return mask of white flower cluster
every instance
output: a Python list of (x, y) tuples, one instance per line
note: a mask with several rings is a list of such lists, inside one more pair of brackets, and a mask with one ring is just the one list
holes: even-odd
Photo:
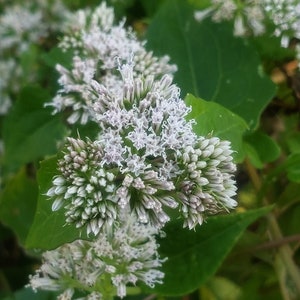
[(145, 223), (149, 222), (161, 229), (169, 219), (166, 208), (178, 208), (185, 220), (183, 225), (193, 228), (198, 224), (202, 224), (204, 218), (207, 214), (214, 213), (225, 208), (232, 208), (237, 204), (232, 198), (235, 194), (236, 187), (232, 177), (236, 167), (232, 161), (232, 151), (228, 142), (221, 141), (217, 138), (197, 138), (192, 129), (193, 121), (186, 121), (186, 117), (190, 110), (180, 97), (179, 88), (173, 84), (170, 75), (165, 75), (159, 80), (155, 80), (153, 76), (148, 76), (143, 79), (139, 76), (135, 78), (132, 64), (123, 64), (119, 68), (123, 82), (122, 88), (111, 91), (97, 81), (90, 81), (92, 91), (97, 97), (90, 106), (90, 111), (101, 130), (95, 142), (69, 138), (65, 148), (63, 157), (58, 160), (59, 175), (54, 178), (52, 187), (48, 190), (47, 195), (54, 200), (53, 205), (54, 210), (64, 207), (67, 223), (75, 223), (78, 228), (87, 225), (87, 232), (97, 235), (104, 223), (112, 224), (118, 217), (119, 212), (129, 206), (141, 222)]
[(1, 22), (0, 33), (1, 38), (0, 50), (4, 51), (8, 49), (14, 49), (15, 47), (17, 53), (21, 53), (27, 50), (30, 44), (38, 42), (38, 40), (46, 36), (47, 34), (47, 27), (43, 24), (42, 19), (42, 13), (40, 10), (32, 11), (30, 5), (26, 4), (21, 6), (17, 5), (9, 6), (5, 8), (3, 15), (0, 16), (0, 24)]
[[(105, 226), (105, 230), (93, 241), (77, 240), (69, 244), (66, 244), (54, 250), (48, 251), (43, 254), (43, 264), (30, 279), (29, 286), (35, 290), (40, 289), (58, 291), (64, 291), (57, 299), (73, 299), (75, 290), (81, 294), (80, 300), (111, 299), (115, 294), (122, 298), (126, 295), (126, 286), (129, 284), (134, 285), (138, 282), (142, 282), (148, 286), (153, 287), (155, 283), (161, 283), (164, 275), (161, 271), (157, 270), (161, 265), (164, 260), (160, 259), (157, 250), (157, 245), (155, 235), (159, 233), (157, 229), (148, 224), (146, 225), (138, 223), (134, 217), (125, 212), (113, 226)], [(110, 282), (115, 289), (109, 290), (107, 287), (106, 282)]]
[(294, 37), (300, 39), (300, 4), (298, 0), (248, 0), (244, 1), (230, 0), (211, 0), (211, 3), (209, 7), (195, 13), (195, 18), (200, 21), (209, 16), (216, 22), (219, 22), (227, 20), (234, 20), (234, 35), (239, 36), (244, 36), (252, 32), (255, 36), (264, 34), (266, 31), (266, 25), (269, 21), (273, 24), (275, 28), (272, 34), (281, 38), (281, 43), (283, 47), (287, 47), (290, 39)]
[(124, 20), (117, 25), (114, 25), (114, 12), (104, 2), (93, 11), (88, 9), (78, 11), (69, 22), (67, 33), (61, 40), (60, 47), (66, 51), (73, 51), (74, 55), (72, 68), (68, 69), (61, 65), (57, 65), (57, 69), (60, 75), (59, 82), (62, 87), (58, 94), (49, 105), (53, 106), (55, 113), (63, 110), (67, 108), (71, 108), (72, 112), (67, 121), (71, 124), (78, 122), (84, 124), (91, 119), (90, 106), (92, 100), (98, 97), (91, 88), (91, 81), (95, 80), (102, 83), (109, 90), (118, 89), (122, 83), (122, 79), (116, 71), (119, 62), (127, 61), (133, 58), (134, 60), (136, 75), (145, 76), (151, 75), (157, 77), (176, 71), (176, 66), (168, 64), (169, 57), (165, 56), (161, 58), (155, 57), (152, 53), (145, 50), (144, 43), (139, 41), (132, 30), (124, 27)]
[[(21, 4), (10, 4), (4, 7), (3, 11), (0, 15), (0, 72), (1, 76), (0, 81), (0, 114), (6, 113), (11, 104), (11, 96), (19, 90), (22, 79), (23, 71), (20, 62), (20, 56), (29, 49), (31, 44), (39, 44), (55, 30), (60, 30), (64, 21), (64, 17), (68, 14), (67, 10), (59, 0), (50, 1), (48, 0), (39, 0), (32, 2), (25, 2)], [(35, 77), (32, 73), (32, 77), (26, 80), (33, 80)]]
[(163, 273), (157, 270), (163, 262), (158, 256), (155, 235), (170, 220), (169, 211), (176, 208), (183, 218), (183, 226), (191, 229), (202, 223), (207, 215), (234, 208), (237, 203), (233, 198), (237, 192), (233, 177), (235, 170), (230, 143), (215, 137), (196, 137), (192, 128), (194, 121), (186, 118), (191, 110), (180, 97), (180, 90), (173, 82), (172, 74), (177, 68), (168, 64), (169, 57), (158, 58), (144, 49), (144, 43), (139, 41), (131, 30), (124, 27), (124, 20), (115, 27), (113, 11), (103, 3), (93, 11), (83, 9), (76, 14), (76, 22), (70, 21), (69, 32), (62, 40), (60, 46), (73, 54), (72, 67), (57, 65), (61, 89), (50, 104), (57, 112), (67, 109), (71, 112), (67, 120), (70, 124), (78, 122), (85, 125), (89, 120), (98, 125), (99, 133), (94, 139), (68, 138), (62, 152), (58, 155), (57, 172), (46, 194), (52, 202), (52, 211), (63, 209), (67, 223), (83, 229), (95, 238), (91, 242), (79, 240), (44, 254), (45, 262), (29, 284), (35, 289), (64, 290), (58, 299), (73, 299), (75, 289), (80, 289), (88, 300), (106, 298), (107, 286), (114, 285), (118, 296), (125, 297), (127, 284), (134, 285), (140, 280), (152, 288), (155, 283), (162, 283)]
[(264, 7), (266, 12), (275, 25), (275, 29), (274, 34), (279, 37), (281, 37), (281, 43), (283, 47), (287, 47), (289, 44), (290, 38), (294, 37), (300, 39), (300, 2), (297, 0), (264, 0)]
[(264, 23), (265, 17), (261, 0), (248, 0), (244, 1), (228, 0), (223, 1), (221, 0), (211, 0), (211, 5), (204, 10), (198, 11), (195, 14), (195, 20), (201, 21), (205, 18), (211, 16), (212, 20), (216, 22), (226, 21), (230, 20), (234, 20), (234, 36), (244, 36), (250, 33), (250, 32), (257, 36), (263, 34), (265, 31), (265, 27)]
[[(59, 0), (52, 1), (46, 0), (39, 0), (32, 3), (28, 2), (24, 2), (22, 5), (18, 4), (9, 5), (5, 7), (3, 12), (0, 16), (0, 38), (1, 36), (0, 52), (11, 51), (13, 50), (15, 53), (19, 54), (27, 50), (31, 43), (39, 43), (40, 40), (46, 37), (50, 34), (50, 29), (59, 28), (63, 22), (63, 18), (68, 14), (67, 10)], [(49, 16), (54, 17), (56, 24), (54, 26), (54, 20), (50, 21)]]

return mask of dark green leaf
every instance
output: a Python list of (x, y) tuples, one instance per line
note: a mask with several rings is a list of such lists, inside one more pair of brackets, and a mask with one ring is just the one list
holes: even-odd
[(300, 132), (292, 132), (286, 137), (286, 141), (288, 146), (291, 153), (296, 153), (296, 152), (300, 153)]
[(251, 163), (257, 168), (262, 168), (266, 162), (267, 163), (272, 162), (278, 158), (281, 152), (279, 147), (273, 139), (263, 132), (258, 131), (247, 135), (244, 137), (245, 143), (244, 145), (248, 156)]
[(63, 51), (61, 48), (57, 47), (53, 47), (48, 53), (44, 53), (42, 56), (43, 61), (49, 66), (55, 68), (56, 64), (60, 64), (66, 67), (71, 67), (73, 55), (72, 51)]
[(5, 147), (4, 160), (5, 167), (11, 169), (16, 169), (23, 164), (36, 160), (46, 155), (54, 154), (56, 151), (56, 143), (64, 136), (65, 130), (58, 116), (52, 116), (50, 108), (45, 108), (44, 105), (50, 98), (46, 90), (39, 87), (25, 87), (22, 91), (20, 96), (13, 109), (6, 119), (4, 124), (3, 133), (3, 139)]
[[(300, 222), (300, 217), (299, 219), (300, 212), (300, 208), (299, 201), (298, 203), (294, 203), (294, 205), (292, 205), (282, 213), (279, 219), (279, 224), (282, 229), (284, 235), (286, 236), (293, 235), (297, 235), (299, 234)], [(298, 193), (299, 191), (299, 184), (298, 186)]]
[(232, 148), (235, 151), (234, 156), (236, 161), (242, 161), (244, 157), (243, 145), (242, 138), (243, 140), (243, 135), (247, 128), (247, 125), (245, 121), (237, 115), (228, 110), (217, 103), (211, 102), (206, 101), (189, 94), (186, 98), (185, 101), (187, 105), (192, 107), (192, 111), (188, 117), (196, 120), (196, 125), (194, 126), (194, 130), (198, 135), (207, 136), (209, 133), (222, 139), (228, 140), (231, 142)]
[(297, 203), (300, 204), (300, 197), (299, 190), (300, 188), (299, 183), (293, 182), (289, 182), (289, 183), (285, 185), (284, 189), (277, 199), (276, 201), (276, 205), (277, 205), (280, 207), (286, 207), (291, 206)]
[(256, 50), (241, 39), (233, 37), (232, 26), (226, 23), (216, 24), (208, 20), (197, 22), (194, 18), (194, 9), (184, 0), (169, 0), (162, 7), (150, 25), (147, 33), (148, 47), (158, 55), (168, 54), (174, 63), (178, 64), (178, 70), (175, 76), (175, 81), (182, 90), (182, 94), (191, 93), (198, 97), (217, 102), (241, 116), (252, 128), (256, 127), (261, 113), (272, 98), (275, 91), (275, 86), (269, 79), (264, 76)]
[(57, 293), (53, 292), (45, 291), (40, 291), (34, 292), (32, 289), (28, 288), (23, 288), (23, 289), (16, 292), (12, 296), (8, 297), (7, 297), (3, 300), (53, 300), (57, 299)]
[(1, 196), (0, 209), (0, 215), (1, 221), (12, 229), (16, 234), (22, 244), (24, 243), (31, 225), (34, 217), (34, 213), (37, 201), (38, 189), (36, 181), (30, 177), (25, 168), (22, 168), (7, 184)]
[(154, 289), (156, 293), (163, 295), (176, 296), (186, 294), (196, 289), (214, 274), (239, 238), (247, 227), (251, 223), (268, 212), (271, 209), (269, 207), (241, 213), (223, 216), (212, 217), (208, 219), (206, 223), (196, 229), (196, 231), (186, 229), (182, 229), (182, 222), (180, 221), (170, 223), (163, 229), (166, 234), (166, 238), (160, 240), (160, 246), (159, 251), (162, 257), (168, 257), (168, 259), (163, 265), (163, 270), (165, 273), (164, 283), (161, 285), (156, 285)]
[(20, 64), (22, 68), (22, 75), (21, 80), (22, 78), (22, 84), (24, 85), (29, 82), (33, 82), (34, 78), (36, 81), (37, 71), (39, 66), (37, 62), (38, 60), (38, 50), (37, 46), (33, 45), (30, 45), (29, 49), (21, 54), (20, 59)]
[(141, 4), (143, 7), (147, 15), (147, 16), (151, 16), (156, 12), (158, 8), (164, 1), (165, 0), (150, 0), (152, 1), (146, 0), (141, 0)]
[(296, 182), (300, 183), (300, 153), (297, 153), (290, 155), (287, 159), (285, 163), (286, 165), (286, 170), (289, 181)]
[(34, 221), (27, 238), (26, 243), (26, 247), (30, 248), (51, 249), (55, 248), (65, 243), (70, 242), (80, 237), (84, 239), (85, 235), (80, 232), (75, 226), (65, 224), (65, 218), (63, 209), (53, 212), (51, 208), (52, 202), (45, 194), (52, 185), (52, 179), (57, 173), (57, 161), (56, 156), (52, 158), (48, 159), (41, 162), (41, 166), (37, 175), (39, 186), (39, 197)]

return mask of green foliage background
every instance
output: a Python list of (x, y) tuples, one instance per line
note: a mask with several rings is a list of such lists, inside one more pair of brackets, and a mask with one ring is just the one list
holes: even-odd
[[(233, 38), (232, 24), (216, 24), (208, 20), (201, 23), (195, 21), (193, 15), (195, 7), (206, 2), (177, 0), (133, 1), (115, 3), (116, 12), (121, 16), (126, 15), (133, 28), (145, 28), (138, 33), (147, 40), (147, 48), (157, 55), (169, 55), (178, 68), (174, 80), (178, 85), (187, 104), (193, 108), (189, 117), (198, 121), (193, 130), (200, 135), (212, 134), (231, 141), (238, 167), (237, 179), (239, 188), (238, 196), (239, 206), (235, 213), (212, 217), (202, 226), (193, 231), (184, 230), (176, 220), (169, 223), (165, 229), (167, 237), (160, 240), (160, 254), (168, 259), (162, 268), (166, 275), (164, 285), (158, 285), (152, 290), (143, 287), (143, 293), (154, 293), (162, 297), (191, 295), (199, 299), (281, 299), (282, 294), (287, 293), (291, 299), (296, 299), (300, 283), (296, 265), (299, 261), (300, 199), (299, 195), (300, 169), (299, 96), (295, 96), (295, 85), (290, 85), (288, 80), (275, 84), (270, 79), (275, 66), (281, 67), (291, 59), (291, 51), (283, 49), (278, 57), (272, 56), (275, 50), (266, 45), (278, 46), (273, 36), (270, 40)], [(25, 83), (7, 116), (1, 118), (1, 134), (5, 151), (1, 158), (2, 184), (0, 203), (0, 244), (1, 270), (0, 277), (0, 299), (55, 299), (56, 295), (52, 293), (35, 293), (23, 287), (27, 282), (28, 274), (33, 272), (39, 261), (39, 249), (51, 249), (80, 237), (87, 238), (80, 231), (65, 225), (63, 212), (52, 213), (51, 205), (45, 194), (56, 171), (56, 153), (65, 136), (79, 134), (93, 136), (94, 128), (68, 128), (63, 121), (63, 116), (53, 116), (50, 109), (43, 107), (57, 89), (57, 75), (54, 69), (56, 63), (68, 64), (71, 54), (62, 54), (54, 44), (50, 52), (41, 47), (28, 49), (29, 62), (40, 67), (39, 78), (34, 86)], [(98, 1), (78, 1), (65, 1), (71, 7), (76, 8), (97, 5)], [(297, 80), (299, 75), (295, 73), (293, 80)], [(14, 246), (11, 253), (8, 244)], [(144, 294), (134, 298), (143, 298)]]

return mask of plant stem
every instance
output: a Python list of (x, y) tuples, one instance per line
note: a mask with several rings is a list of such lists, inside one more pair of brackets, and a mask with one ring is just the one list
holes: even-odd
[[(300, 273), (297, 266), (293, 260), (293, 252), (289, 244), (282, 244), (278, 249), (278, 254), (284, 265), (289, 275), (293, 282), (298, 295), (300, 296)], [(280, 240), (284, 239), (282, 233), (276, 219), (273, 213), (268, 213), (266, 217), (268, 221), (269, 227), (270, 237), (272, 241)], [(262, 185), (260, 177), (257, 172), (257, 171), (247, 159), (245, 163), (247, 170), (254, 187), (257, 192), (259, 192)], [(268, 201), (266, 197), (264, 197), (264, 203), (268, 204)], [(286, 296), (286, 290), (283, 294)]]
[(101, 284), (102, 285), (101, 287), (102, 299), (105, 300), (113, 300), (114, 298), (115, 293), (115, 289), (111, 282), (111, 277), (106, 274), (104, 274), (103, 280)]

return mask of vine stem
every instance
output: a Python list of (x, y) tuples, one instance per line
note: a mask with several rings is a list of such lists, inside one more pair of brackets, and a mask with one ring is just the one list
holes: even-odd
[[(293, 259), (293, 252), (289, 244), (282, 244), (278, 249), (278, 254), (283, 262), (290, 277), (293, 281), (298, 294), (300, 297), (300, 273), (296, 264)], [(269, 224), (269, 228), (270, 236), (271, 240), (281, 240), (284, 238), (281, 231), (277, 221), (273, 213), (269, 212), (266, 216)], [(259, 192), (262, 185), (260, 177), (257, 171), (249, 161), (247, 158), (245, 161), (245, 165), (247, 169), (249, 176), (256, 191)], [(268, 204), (267, 198), (264, 196), (264, 203)], [(285, 292), (282, 294), (287, 294)]]

